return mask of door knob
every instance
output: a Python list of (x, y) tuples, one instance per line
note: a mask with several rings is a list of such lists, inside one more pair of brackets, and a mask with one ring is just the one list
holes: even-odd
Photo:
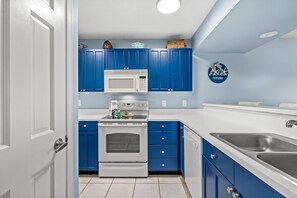
[(63, 149), (68, 145), (68, 139), (66, 136), (65, 139), (66, 141), (65, 142), (61, 139), (63, 138), (59, 138), (59, 139), (55, 141), (54, 146), (55, 152), (57, 153)]

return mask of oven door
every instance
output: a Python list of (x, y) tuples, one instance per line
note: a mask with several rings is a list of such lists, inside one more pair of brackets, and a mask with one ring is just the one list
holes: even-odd
[(105, 76), (105, 81), (104, 83), (105, 87), (104, 92), (107, 93), (130, 93), (137, 92), (137, 85), (136, 78), (133, 74), (133, 76)]
[(148, 162), (148, 146), (147, 123), (99, 123), (99, 162)]

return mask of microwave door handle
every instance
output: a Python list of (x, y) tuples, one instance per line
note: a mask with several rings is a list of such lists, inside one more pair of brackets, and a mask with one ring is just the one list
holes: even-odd
[(139, 77), (138, 75), (135, 81), (135, 91), (138, 92), (139, 90), (138, 91), (139, 85)]

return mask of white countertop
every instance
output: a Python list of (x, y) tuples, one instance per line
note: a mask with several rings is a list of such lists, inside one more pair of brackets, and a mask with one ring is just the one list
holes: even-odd
[[(285, 122), (290, 119), (297, 119), (296, 115), (289, 112), (287, 115), (284, 111), (279, 112), (269, 109), (266, 111), (262, 109), (260, 113), (256, 107), (249, 108), (245, 107), (243, 109), (239, 108), (233, 109), (234, 105), (230, 107), (222, 105), (205, 105), (205, 109), (195, 109), (191, 110), (187, 109), (151, 109), (149, 112), (149, 121), (180, 121), (190, 128), (203, 138), (215, 146), (231, 158), (278, 191), (287, 197), (297, 197), (297, 181), (290, 180), (277, 172), (264, 166), (263, 165), (210, 135), (211, 132), (222, 133), (242, 133), (246, 132), (251, 133), (277, 133), (277, 134), (297, 139), (297, 127), (288, 130), (285, 126)], [(79, 110), (79, 121), (97, 121), (102, 117), (108, 114), (108, 110), (89, 110)]]

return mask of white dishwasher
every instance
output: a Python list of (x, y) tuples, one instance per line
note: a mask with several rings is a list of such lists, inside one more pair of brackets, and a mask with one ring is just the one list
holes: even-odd
[(192, 198), (201, 198), (202, 196), (202, 142), (201, 137), (194, 132), (186, 126), (184, 128), (184, 142), (185, 148), (184, 152), (185, 158), (185, 181), (190, 192), (192, 196)]

